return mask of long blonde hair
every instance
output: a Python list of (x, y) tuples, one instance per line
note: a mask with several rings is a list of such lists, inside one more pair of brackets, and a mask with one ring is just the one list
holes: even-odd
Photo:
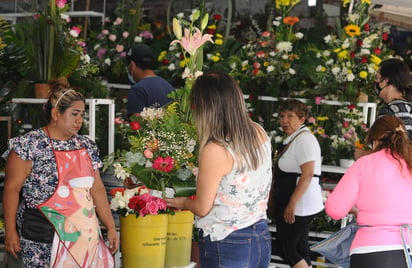
[(211, 72), (198, 77), (192, 89), (190, 100), (194, 118), (199, 138), (200, 150), (209, 142), (214, 142), (225, 147), (230, 147), (236, 155), (241, 170), (247, 169), (252, 170), (257, 170), (262, 158), (261, 143), (260, 137), (256, 123), (251, 120), (247, 112), (242, 92), (234, 79), (228, 74), (221, 72)]

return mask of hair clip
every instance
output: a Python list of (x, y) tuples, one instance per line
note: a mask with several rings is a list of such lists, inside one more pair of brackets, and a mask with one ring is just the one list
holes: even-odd
[(395, 131), (400, 132), (406, 132), (406, 131), (400, 124), (396, 129), (395, 127)]

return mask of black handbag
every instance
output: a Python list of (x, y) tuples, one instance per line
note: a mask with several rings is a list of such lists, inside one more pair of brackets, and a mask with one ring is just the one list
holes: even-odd
[(55, 231), (54, 227), (40, 211), (39, 209), (33, 208), (26, 208), (23, 215), (23, 220), (21, 232), (21, 235), (26, 239), (38, 242), (47, 243), (52, 243)]

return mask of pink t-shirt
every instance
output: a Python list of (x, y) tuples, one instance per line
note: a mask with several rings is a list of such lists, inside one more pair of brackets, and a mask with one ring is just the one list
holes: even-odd
[(402, 245), (399, 226), (403, 224), (412, 224), (412, 177), (408, 170), (404, 159), (399, 162), (395, 159), (386, 150), (382, 150), (375, 153), (364, 156), (357, 160), (346, 172), (326, 201), (325, 209), (327, 214), (334, 219), (339, 219), (346, 215), (354, 205), (359, 209), (357, 219), (358, 225), (369, 225), (372, 227), (364, 227), (359, 229), (352, 244), (351, 252), (367, 252), (380, 251), (385, 249), (394, 249), (398, 248)]

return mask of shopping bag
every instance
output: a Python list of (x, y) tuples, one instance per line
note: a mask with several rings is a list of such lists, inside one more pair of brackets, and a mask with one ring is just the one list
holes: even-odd
[(352, 221), (343, 228), (336, 232), (332, 234), (327, 238), (310, 246), (310, 250), (319, 253), (330, 261), (344, 268), (350, 268), (350, 258), (349, 254), (351, 245), (357, 231), (361, 227), (354, 221)]

